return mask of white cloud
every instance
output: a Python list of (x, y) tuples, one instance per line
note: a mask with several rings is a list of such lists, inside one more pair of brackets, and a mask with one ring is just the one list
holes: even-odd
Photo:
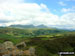
[(25, 1), (23, 0), (0, 0), (0, 4), (3, 3), (23, 3)]
[(75, 12), (75, 7), (71, 7), (73, 8), (63, 8), (62, 7), (61, 12)]
[(41, 3), (40, 6), (48, 12), (49, 12), (49, 10), (45, 4)]
[[(21, 25), (28, 24), (32, 24), (37, 25), (42, 24), (50, 26), (48, 25), (54, 25), (57, 27), (59, 26), (56, 26), (57, 25), (63, 26), (62, 25), (64, 26), (71, 25), (70, 29), (71, 28), (75, 28), (74, 25), (75, 27), (74, 21), (75, 23), (75, 13), (69, 13), (65, 14), (60, 17), (57, 15), (55, 15), (51, 13), (46, 5), (42, 3), (39, 5), (36, 3), (24, 3), (23, 0), (16, 0), (17, 1), (13, 0), (9, 1), (11, 0), (6, 0), (6, 1), (5, 3), (5, 0), (0, 0), (1, 1), (3, 2), (1, 3), (0, 4), (0, 19), (1, 23), (0, 21), (0, 26), (3, 26), (1, 25), (6, 26), (4, 25), (8, 26), (14, 24), (23, 24)], [(19, 1), (20, 1), (22, 2), (20, 3)], [(11, 2), (9, 3), (6, 2)], [(68, 10), (63, 10), (66, 11)], [(46, 11), (43, 11), (44, 10)], [(70, 23), (71, 22), (73, 23)]]
[(41, 4), (42, 9), (43, 8), (47, 8), (48, 7), (44, 4)]
[(66, 12), (70, 11), (69, 7), (68, 9), (66, 8), (62, 8), (61, 12)]
[(61, 1), (57, 3), (62, 6), (66, 6), (68, 5), (63, 2)]
[[(35, 25), (35, 24), (38, 25), (38, 24), (56, 24), (52, 22), (55, 22), (55, 20), (58, 20), (57, 18), (58, 18), (58, 16), (54, 15), (52, 13), (49, 12), (49, 10), (46, 5), (42, 3), (42, 4), (39, 5), (35, 3), (19, 3), (19, 2), (18, 3), (15, 3), (15, 0), (13, 1), (14, 3), (14, 4), (10, 2), (9, 0), (7, 1), (10, 2), (9, 4), (7, 2), (4, 2), (4, 3), (0, 4), (0, 14), (1, 16), (0, 16), (0, 20), (2, 20), (3, 21), (4, 20), (5, 23), (3, 23), (3, 24), (8, 26), (12, 24), (30, 24), (30, 23)], [(42, 11), (44, 9), (45, 11)], [(18, 0), (16, 0), (17, 2)], [(56, 19), (55, 19), (56, 18)], [(8, 21), (8, 22), (7, 22)], [(7, 22), (7, 23), (6, 22)]]
[(61, 17), (61, 23), (64, 25), (75, 26), (75, 13), (69, 13), (65, 14), (62, 16)]

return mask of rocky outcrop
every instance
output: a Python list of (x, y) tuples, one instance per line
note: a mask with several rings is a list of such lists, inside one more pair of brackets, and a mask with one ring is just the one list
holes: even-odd
[(20, 47), (23, 48), (26, 48), (26, 44), (25, 42), (22, 42), (16, 45), (12, 44), (14, 43), (10, 41), (7, 41), (2, 44), (0, 42), (0, 56), (12, 56), (10, 55), (15, 56), (17, 55), (18, 56), (28, 55), (26, 56), (36, 56), (35, 53), (35, 48), (34, 47), (30, 47), (30, 48), (26, 50), (26, 49), (25, 50), (17, 48), (19, 47), (17, 46), (24, 45)]
[(35, 53), (35, 48), (33, 47), (31, 47), (29, 48), (30, 56), (36, 56)]
[(7, 41), (3, 43), (4, 48), (8, 50), (12, 50), (14, 48), (14, 44), (10, 41)]
[(22, 43), (19, 43), (15, 46), (19, 49), (25, 49), (26, 47), (26, 43), (24, 42), (20, 42)]

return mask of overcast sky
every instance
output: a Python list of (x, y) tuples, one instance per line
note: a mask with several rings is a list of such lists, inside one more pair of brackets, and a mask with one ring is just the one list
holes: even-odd
[(0, 26), (7, 26), (15, 24), (19, 24), (23, 25), (30, 24), (38, 25), (43, 24), (49, 26), (61, 28), (75, 29), (75, 0), (0, 0)]

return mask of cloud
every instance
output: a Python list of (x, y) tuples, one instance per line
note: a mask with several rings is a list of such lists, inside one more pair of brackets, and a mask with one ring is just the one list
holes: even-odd
[(7, 23), (11, 21), (5, 20), (0, 20), (0, 23)]
[(62, 6), (66, 6), (68, 5), (63, 2), (61, 1), (57, 3)]
[(66, 13), (68, 14), (63, 14), (65, 15), (61, 16), (61, 21), (62, 25), (64, 25), (75, 26), (75, 13)]
[(45, 4), (41, 3), (40, 5), (42, 8), (48, 12), (49, 12), (49, 10)]
[(67, 13), (65, 14), (60, 17), (58, 18), (60, 18), (59, 22), (60, 23), (55, 26), (60, 26), (66, 28), (70, 27), (71, 28), (75, 26), (75, 13)]
[[(56, 21), (54, 20), (58, 20), (58, 16), (51, 13), (50, 12), (46, 5), (42, 3), (39, 5), (35, 3), (19, 3), (21, 2), (16, 3), (15, 0), (14, 0), (13, 0), (14, 4), (12, 3), (10, 2), (12, 1), (6, 0), (9, 2), (11, 3), (9, 3), (5, 2), (1, 4), (0, 5), (0, 16), (1, 14), (0, 19), (1, 23), (3, 18), (4, 22), (3, 24), (7, 26), (14, 24), (35, 24), (33, 25), (46, 24), (47, 25), (48, 24), (56, 24), (54, 22)], [(16, 0), (17, 1), (19, 0)], [(43, 10), (44, 10), (44, 11), (43, 12)], [(50, 22), (51, 23), (49, 23), (49, 22)], [(55, 18), (56, 18), (56, 19), (55, 19)]]
[(67, 13), (65, 14), (60, 17), (59, 18), (58, 24), (54, 25), (50, 25), (53, 27), (64, 29), (75, 29), (75, 13)]
[(2, 20), (8, 20), (13, 21), (11, 20), (16, 21), (25, 20), (33, 18), (31, 17), (36, 17), (39, 12), (42, 13), (39, 11), (43, 8), (40, 7), (40, 5), (34, 3), (32, 4), (24, 3), (26, 4), (19, 4), (21, 3), (17, 4), (10, 4), (4, 3), (6, 4), (0, 4), (0, 20), (4, 19)]
[[(74, 21), (75, 23), (75, 13), (71, 12), (73, 13), (70, 12), (61, 16), (55, 15), (52, 13), (50, 11), (47, 6), (48, 5), (46, 5), (42, 3), (40, 5), (36, 3), (24, 3), (24, 1), (22, 0), (15, 0), (17, 1), (13, 0), (0, 0), (2, 3), (0, 3), (0, 26), (7, 26), (15, 24), (22, 24), (20, 25), (31, 24), (38, 25), (43, 24), (49, 26), (51, 25), (56, 27), (61, 28), (59, 27), (60, 25), (62, 29), (62, 27), (65, 28), (65, 25), (67, 29), (68, 27), (71, 28), (75, 28), (74, 25), (75, 27)], [(71, 26), (66, 26), (69, 25)], [(65, 11), (67, 11), (66, 9)]]
[(73, 8), (63, 8), (62, 7), (61, 12), (75, 12), (75, 7), (71, 7)]
[(25, 1), (23, 0), (0, 0), (0, 3), (23, 3)]

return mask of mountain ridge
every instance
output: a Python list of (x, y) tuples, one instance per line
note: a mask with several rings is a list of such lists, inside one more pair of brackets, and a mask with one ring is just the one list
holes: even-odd
[(7, 27), (9, 27), (20, 28), (48, 28), (48, 27), (44, 25), (40, 25), (36, 26), (31, 24), (32, 25), (11, 25)]

